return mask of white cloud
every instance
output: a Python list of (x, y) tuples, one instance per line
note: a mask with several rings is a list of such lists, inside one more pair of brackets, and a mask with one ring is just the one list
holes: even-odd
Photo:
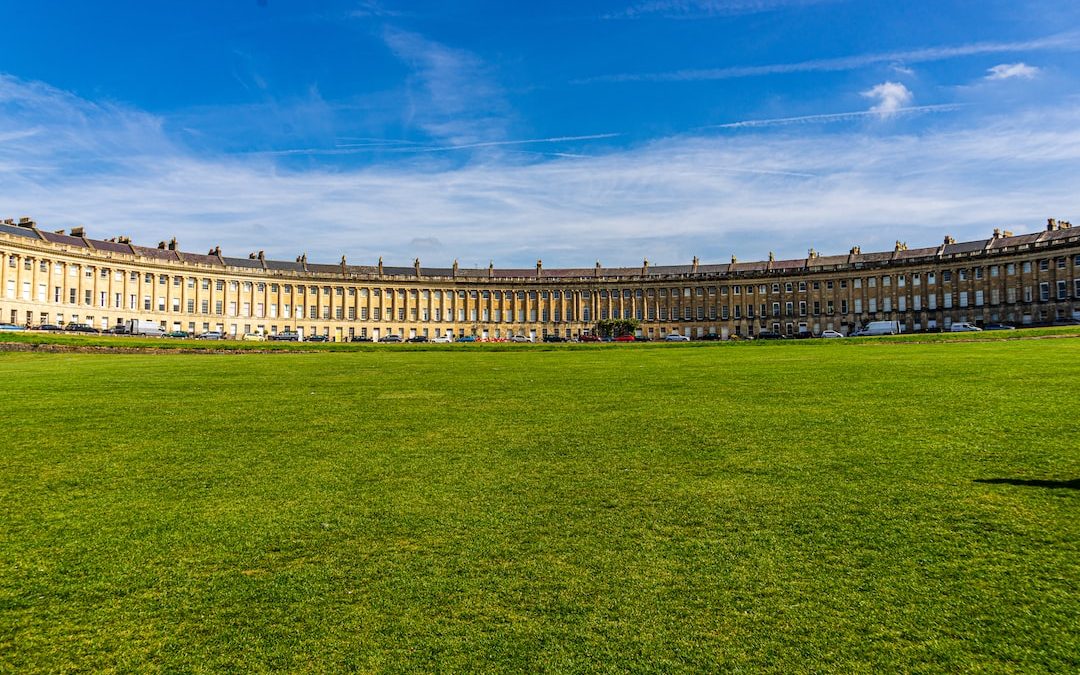
[[(852, 121), (871, 116), (880, 116), (880, 111), (872, 109), (868, 111), (855, 111), (790, 117), (747, 120), (701, 127), (705, 129), (732, 129), (781, 126)], [(933, 105), (902, 107), (893, 110), (891, 115), (906, 115), (956, 111), (964, 106), (957, 104), (939, 104)]]
[(600, 82), (653, 81), (696, 81), (719, 80), (780, 74), (807, 72), (828, 72), (853, 70), (881, 63), (915, 63), (939, 61), (955, 58), (986, 54), (1057, 50), (1062, 51), (1075, 51), (1080, 49), (1080, 33), (1073, 31), (1025, 41), (1007, 42), (982, 42), (932, 47), (900, 51), (871, 53), (824, 59), (814, 59), (796, 62), (747, 66), (731, 66), (718, 68), (690, 69), (656, 73), (625, 73), (577, 79), (574, 84), (584, 84)]
[(904, 84), (888, 81), (877, 85), (866, 91), (862, 92), (862, 96), (877, 100), (877, 104), (870, 108), (870, 112), (879, 114), (883, 117), (891, 116), (909, 105), (913, 99), (913, 94)]
[(665, 18), (702, 18), (759, 13), (819, 4), (835, 0), (649, 0), (632, 5), (623, 10), (605, 16), (605, 18), (625, 18), (632, 19), (653, 16), (659, 16)]
[(1040, 69), (1036, 67), (1030, 66), (1022, 62), (1007, 64), (1000, 64), (988, 69), (988, 74), (985, 79), (990, 80), (1001, 80), (1014, 78), (1031, 79), (1040, 73)]
[(418, 34), (387, 27), (383, 32), (383, 39), (392, 52), (412, 69), (412, 74), (408, 79), (409, 107), (406, 113), (406, 122), (420, 127), (427, 135), (454, 145), (461, 145), (501, 139), (505, 134), (510, 110), (491, 68), (474, 54), (431, 41)]
[(0, 216), (30, 215), (51, 230), (82, 224), (97, 238), (126, 234), (148, 244), (177, 235), (184, 250), (202, 252), (219, 243), (228, 256), (263, 249), (273, 258), (290, 259), (304, 251), (312, 261), (336, 262), (344, 252), (352, 263), (408, 264), (417, 255), (425, 265), (477, 265), (529, 266), (541, 257), (547, 266), (638, 265), (645, 256), (656, 264), (688, 262), (694, 254), (707, 261), (764, 259), (771, 249), (780, 257), (801, 257), (811, 245), (823, 253), (844, 252), (854, 243), (869, 250), (890, 250), (896, 238), (915, 246), (937, 244), (946, 233), (961, 239), (986, 237), (993, 227), (1038, 223), (1048, 215), (1067, 217), (1075, 202), (1075, 176), (1080, 170), (1080, 107), (1068, 103), (958, 128), (959, 119), (917, 134), (883, 135), (856, 128), (825, 133), (733, 129), (719, 136), (685, 135), (588, 157), (528, 158), (487, 148), (462, 166), (428, 153), (402, 157), (388, 165), (295, 171), (273, 156), (200, 155), (170, 137), (161, 118), (122, 106), (91, 102), (42, 84), (0, 77)]

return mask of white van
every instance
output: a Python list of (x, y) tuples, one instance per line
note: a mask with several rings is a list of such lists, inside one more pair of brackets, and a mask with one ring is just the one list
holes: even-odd
[(980, 332), (982, 329), (968, 322), (957, 322), (951, 324), (950, 332)]
[(899, 321), (870, 321), (866, 327), (854, 334), (857, 336), (870, 336), (893, 335), (899, 334), (903, 331)]
[(128, 333), (132, 335), (152, 337), (163, 337), (166, 331), (156, 322), (145, 320), (132, 319), (127, 322)]

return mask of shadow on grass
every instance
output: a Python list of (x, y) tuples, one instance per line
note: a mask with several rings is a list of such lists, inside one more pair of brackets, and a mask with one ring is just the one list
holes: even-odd
[(973, 482), (989, 484), (1004, 484), (1022, 486), (1050, 488), (1058, 488), (1080, 490), (1080, 479), (1066, 480), (1017, 479), (1015, 478), (992, 478), (990, 479), (975, 479)]

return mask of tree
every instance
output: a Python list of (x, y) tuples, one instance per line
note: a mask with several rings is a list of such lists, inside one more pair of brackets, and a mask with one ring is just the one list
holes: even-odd
[(627, 319), (606, 319), (597, 322), (595, 327), (596, 333), (603, 337), (619, 337), (625, 335), (634, 335), (641, 323), (636, 319), (629, 318)]

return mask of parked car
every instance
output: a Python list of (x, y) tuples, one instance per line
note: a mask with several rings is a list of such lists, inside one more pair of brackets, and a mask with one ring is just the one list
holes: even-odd
[(290, 341), (295, 342), (300, 341), (299, 333), (292, 331), (282, 331), (284, 332), (269, 335), (267, 339), (271, 341)]
[(511, 342), (518, 343), (530, 343), (533, 341), (531, 337), (523, 335), (515, 335), (510, 338)]
[(33, 328), (33, 330), (48, 331), (58, 331), (63, 329), (60, 326), (52, 324), (43, 324)]
[(186, 331), (180, 330), (176, 330), (165, 334), (164, 337), (168, 338), (181, 339), (186, 339), (190, 337), (190, 334)]
[(389, 334), (379, 339), (379, 343), (399, 343), (403, 342), (402, 336), (394, 334)]
[(543, 335), (543, 342), (548, 343), (560, 343), (565, 341), (564, 337), (554, 334)]
[(665, 336), (665, 342), (689, 342), (691, 337), (676, 333), (672, 333)]
[(841, 333), (837, 331), (829, 329), (821, 332), (820, 338), (844, 338), (845, 336)]
[(221, 340), (226, 339), (222, 332), (218, 331), (207, 331), (196, 336), (196, 339), (203, 340)]
[(116, 335), (128, 335), (130, 334), (128, 330), (125, 326), (121, 325), (117, 325), (101, 331), (103, 334)]
[(809, 331), (803, 330), (798, 332), (795, 336), (796, 339), (809, 339), (814, 338), (813, 332)]
[(244, 341), (266, 341), (266, 336), (260, 333), (244, 333), (241, 339)]
[(477, 342), (477, 339), (475, 335), (467, 335), (459, 337), (456, 341), (460, 343), (463, 342), (469, 342), (467, 343)]
[(87, 324), (77, 323), (70, 323), (65, 326), (65, 331), (73, 332), (99, 334), (100, 331)]
[(432, 341), (433, 343), (446, 344), (454, 342), (452, 336), (448, 334), (444, 334), (435, 337)]
[(1075, 326), (1080, 325), (1080, 319), (1074, 318), (1064, 318), (1053, 321), (1052, 326)]
[(330, 338), (326, 335), (319, 335), (315, 334), (304, 339), (307, 342), (317, 342), (321, 343), (330, 342)]
[(355, 335), (350, 338), (350, 342), (373, 342), (372, 338), (366, 335)]
[(613, 341), (618, 342), (633, 342), (638, 339), (633, 335), (621, 335), (614, 338)]
[(950, 332), (980, 332), (982, 329), (968, 322), (956, 322), (951, 325)]
[(1010, 330), (1015, 330), (1014, 326), (1008, 324), (998, 323), (991, 323), (983, 326), (983, 331)]
[(579, 336), (578, 341), (581, 342), (600, 342), (601, 340), (600, 336), (589, 334), (584, 334)]
[(721, 340), (721, 336), (715, 333), (709, 333), (701, 337), (698, 339), (705, 341), (717, 341)]
[(6, 323), (0, 323), (0, 330), (7, 331), (20, 331), (25, 329), (25, 327), (14, 324)]
[(756, 339), (761, 340), (778, 340), (785, 339), (784, 336), (779, 333), (772, 331), (761, 331), (756, 335)]
[(426, 343), (429, 341), (427, 336), (421, 335), (417, 335), (407, 339), (407, 342), (412, 343)]

